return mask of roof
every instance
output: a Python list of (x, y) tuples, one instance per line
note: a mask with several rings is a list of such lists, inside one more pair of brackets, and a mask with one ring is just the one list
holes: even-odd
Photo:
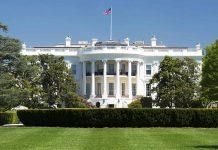
[(110, 40), (109, 41), (99, 42), (96, 43), (95, 46), (127, 46), (127, 44), (116, 41)]

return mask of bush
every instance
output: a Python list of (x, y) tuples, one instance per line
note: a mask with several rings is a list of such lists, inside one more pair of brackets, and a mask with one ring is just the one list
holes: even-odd
[(141, 102), (140, 99), (137, 99), (135, 100), (128, 105), (128, 108), (142, 108)]
[(17, 114), (22, 123), (23, 123), (27, 126), (46, 126), (75, 127), (218, 127), (218, 109), (129, 109), (131, 108), (125, 109), (83, 109), (44, 109), (38, 110), (18, 110)]
[(152, 98), (150, 97), (141, 97), (135, 100), (127, 106), (129, 107), (127, 108), (152, 108)]
[(152, 108), (152, 98), (150, 97), (141, 97), (140, 101), (143, 108)]
[(19, 120), (17, 116), (16, 112), (0, 112), (0, 125), (8, 124), (12, 124), (19, 123)]

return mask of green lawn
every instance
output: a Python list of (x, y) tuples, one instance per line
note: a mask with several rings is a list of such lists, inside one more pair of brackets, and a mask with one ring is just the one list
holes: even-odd
[(197, 150), (204, 149), (218, 149), (218, 129), (190, 128), (41, 128), (37, 127), (29, 128), (5, 128), (1, 127), (0, 130), (0, 150), (7, 150), (14, 149), (25, 150), (29, 149), (34, 150), (65, 150), (76, 149), (82, 150), (86, 149), (97, 150), (120, 150), (118, 149), (127, 150), (138, 150), (153, 149), (162, 150), (177, 149), (182, 150), (193, 149)]

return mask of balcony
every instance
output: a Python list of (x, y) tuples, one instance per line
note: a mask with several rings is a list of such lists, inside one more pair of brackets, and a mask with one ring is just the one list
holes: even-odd
[(86, 72), (86, 76), (91, 76), (91, 72)]
[(132, 71), (131, 76), (136, 76), (136, 71)]
[(97, 70), (95, 73), (95, 75), (103, 75), (103, 69), (99, 69), (101, 70)]
[(128, 75), (128, 72), (127, 72), (123, 70), (121, 70), (120, 73), (120, 75)]
[(116, 72), (107, 72), (107, 75), (116, 75)]

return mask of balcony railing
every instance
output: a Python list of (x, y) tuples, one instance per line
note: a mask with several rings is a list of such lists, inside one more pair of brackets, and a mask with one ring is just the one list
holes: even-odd
[(120, 75), (128, 75), (128, 72), (122, 71), (120, 71)]
[(30, 55), (47, 54), (60, 55), (60, 56), (64, 55), (68, 56), (74, 56), (86, 54), (95, 53), (115, 53), (130, 54), (134, 54), (150, 56), (157, 56), (155, 55), (162, 56), (168, 55), (171, 56), (202, 56), (202, 51), (200, 48), (199, 50), (195, 48), (177, 47), (162, 47), (158, 48), (148, 47), (144, 47), (126, 46), (98, 46), (94, 47), (87, 47), (63, 48), (57, 47), (39, 48), (41, 47), (34, 48), (30, 48), (22, 49), (21, 53), (24, 55)]
[(116, 75), (116, 72), (107, 72), (107, 75)]
[(103, 69), (101, 70), (99, 70), (95, 72), (95, 75), (103, 75)]
[[(95, 72), (95, 75), (103, 75), (103, 70), (99, 70)], [(120, 71), (120, 75), (123, 75), (128, 76), (128, 72)], [(107, 75), (116, 75), (116, 72), (107, 72)], [(136, 76), (137, 72), (136, 74), (136, 71), (132, 71), (131, 76)], [(86, 72), (86, 76), (91, 76), (91, 72)]]

